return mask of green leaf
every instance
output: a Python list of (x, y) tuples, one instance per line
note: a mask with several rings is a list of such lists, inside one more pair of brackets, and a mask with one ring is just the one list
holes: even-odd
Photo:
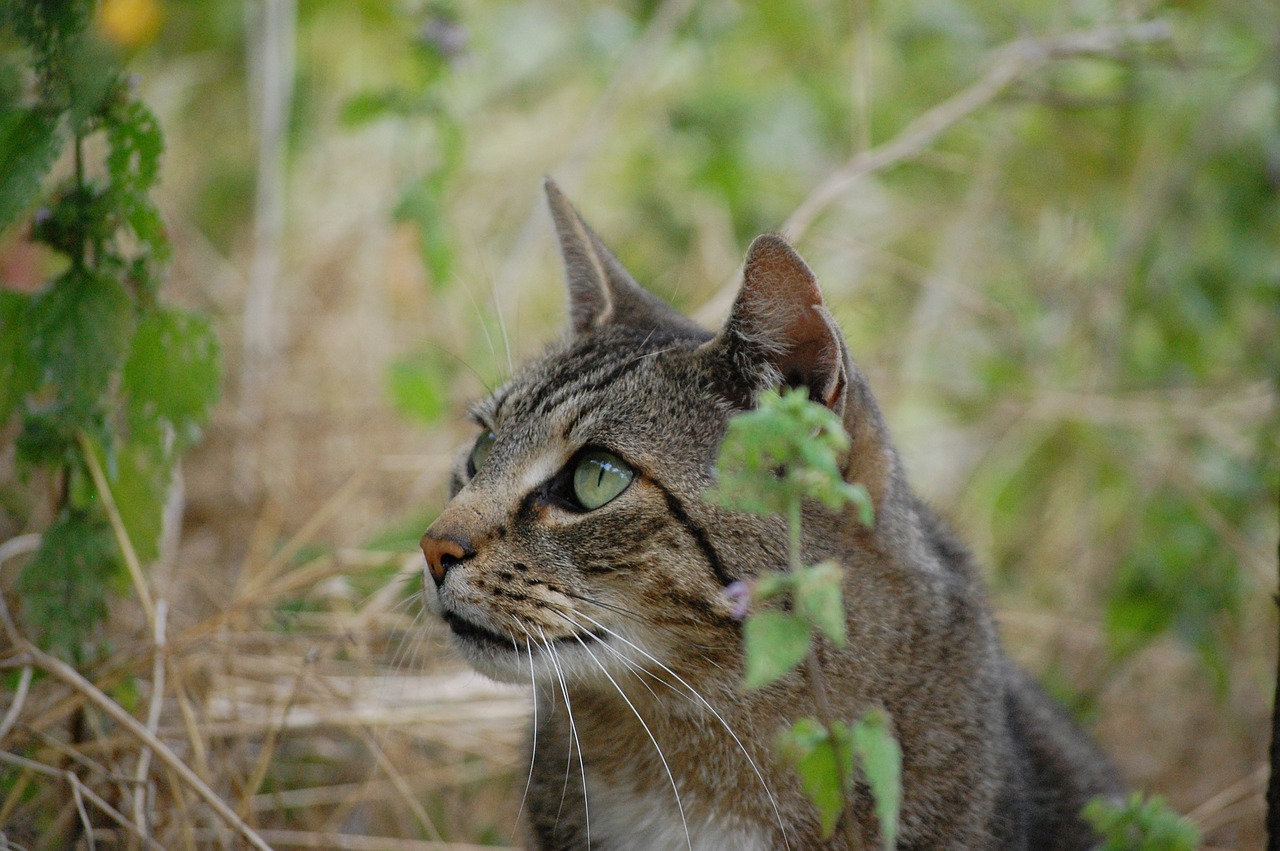
[(163, 135), (155, 115), (140, 101), (122, 101), (111, 111), (107, 134), (110, 149), (107, 158), (107, 166), (113, 186), (130, 192), (143, 193), (153, 187), (158, 179), (160, 160), (164, 147)]
[(73, 464), (77, 456), (75, 429), (85, 422), (97, 418), (98, 412), (94, 411), (78, 416), (63, 406), (53, 406), (48, 408), (25, 411), (22, 418), (22, 426), (16, 442), (17, 458), (25, 465), (55, 467)]
[(150, 423), (166, 424), (172, 427), (181, 447), (195, 442), (212, 406), (220, 394), (221, 359), (218, 341), (208, 320), (200, 316), (180, 310), (162, 309), (145, 315), (137, 328), (123, 373), (123, 385), (129, 396), (130, 422), (141, 431)]
[(396, 220), (400, 222), (411, 222), (417, 229), (419, 240), (419, 249), (431, 278), (432, 285), (438, 290), (449, 282), (454, 262), (454, 242), (449, 228), (443, 194), (446, 182), (439, 172), (428, 175), (410, 185), (401, 198), (394, 212)]
[(828, 732), (818, 721), (804, 717), (792, 727), (778, 732), (777, 747), (783, 759), (798, 771), (806, 792), (818, 810), (823, 836), (829, 838), (834, 832), (845, 804), (842, 792), (841, 762), (845, 763), (845, 774), (849, 771), (847, 748), (844, 760), (839, 759)]
[(121, 284), (112, 278), (74, 267), (36, 297), (29, 312), (32, 331), (32, 351), (40, 384), (53, 385), (58, 399), (75, 418), (93, 410), (109, 388), (110, 379), (126, 352), (133, 329), (132, 303)]
[(875, 810), (880, 824), (883, 849), (890, 851), (894, 848), (901, 800), (901, 749), (890, 729), (887, 715), (882, 710), (869, 710), (851, 729), (852, 746), (861, 769), (869, 784), (875, 803)]
[(4, 230), (19, 218), (35, 201), (40, 191), (43, 178), (48, 172), (62, 147), (62, 140), (58, 132), (58, 115), (47, 110), (18, 108), (7, 104), (0, 110), (0, 231)]
[(108, 172), (111, 178), (111, 194), (121, 213), (139, 241), (156, 260), (168, 260), (170, 252), (167, 235), (160, 215), (148, 193), (158, 180), (160, 161), (164, 146), (163, 135), (154, 114), (139, 101), (122, 101), (110, 111), (107, 132), (110, 148), (107, 158)]
[(1103, 837), (1102, 851), (1193, 851), (1200, 847), (1201, 835), (1199, 830), (1175, 811), (1158, 794), (1147, 798), (1141, 791), (1135, 791), (1123, 802), (1101, 797), (1090, 800), (1081, 814)]
[(845, 613), (842, 602), (841, 583), (843, 572), (837, 563), (826, 561), (817, 565), (800, 569), (795, 576), (795, 601), (797, 613), (813, 626), (820, 630), (838, 647), (843, 647), (847, 639)]
[(862, 522), (871, 522), (871, 504), (864, 488), (844, 482), (838, 463), (840, 455), (849, 448), (849, 439), (838, 416), (824, 406), (810, 401), (804, 389), (788, 389), (781, 395), (771, 390), (759, 396), (757, 409), (731, 417), (717, 463), (719, 481), (707, 496), (727, 508), (759, 514), (784, 513), (796, 499), (818, 500), (830, 510), (836, 511), (849, 504), (856, 505)]
[(108, 465), (99, 450), (99, 462), (107, 472), (108, 482), (127, 534), (138, 557), (144, 563), (154, 560), (158, 556), (163, 520), (163, 512), (172, 479), (172, 468), (162, 446), (146, 446), (130, 443), (124, 445), (111, 459)]
[(88, 512), (64, 511), (43, 534), (40, 548), (20, 573), (18, 584), (24, 623), (37, 644), (73, 662), (80, 660), (86, 643), (95, 627), (107, 615), (106, 594), (113, 577), (119, 570), (116, 546), (109, 526)]
[(387, 387), (393, 403), (399, 411), (412, 418), (426, 424), (437, 422), (449, 409), (450, 399), (448, 395), (451, 371), (444, 359), (429, 351), (423, 350), (401, 358), (391, 364), (387, 373)]
[(23, 294), (0, 290), (0, 426), (7, 422), (26, 394), (34, 388), (36, 383), (36, 371), (30, 355), (30, 325), (27, 315), (31, 301), (30, 297)]
[(109, 47), (100, 40), (85, 33), (79, 33), (70, 38), (58, 58), (66, 81), (66, 91), (69, 96), (68, 115), (73, 129), (85, 136), (93, 129), (122, 83), (119, 64)]
[(744, 623), (744, 636), (746, 663), (744, 688), (755, 689), (773, 682), (783, 676), (800, 662), (808, 651), (811, 639), (809, 625), (797, 616), (780, 612), (767, 611), (754, 614)]
[(753, 597), (755, 601), (762, 602), (789, 592), (794, 588), (797, 578), (788, 572), (768, 571), (759, 576), (756, 580), (753, 587)]

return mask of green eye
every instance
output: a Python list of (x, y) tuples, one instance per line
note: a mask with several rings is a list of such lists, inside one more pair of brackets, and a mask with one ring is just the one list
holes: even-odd
[(472, 450), (469, 460), (469, 474), (473, 476), (482, 467), (493, 444), (496, 439), (495, 433), (491, 430), (486, 430), (479, 435)]
[(573, 472), (573, 494), (584, 509), (591, 510), (601, 507), (617, 497), (626, 489), (634, 477), (634, 471), (623, 461), (611, 453), (599, 450), (592, 450), (581, 457)]

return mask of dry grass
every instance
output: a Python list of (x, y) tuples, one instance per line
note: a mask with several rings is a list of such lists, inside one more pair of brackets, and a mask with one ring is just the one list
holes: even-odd
[[(557, 174), (608, 235), (612, 198), (586, 189), (607, 182), (607, 146), (626, 128), (626, 109), (654, 93), (640, 83), (691, 3), (666, 3), (621, 62), (612, 83), (594, 95), (568, 88), (525, 112), (484, 114), (473, 155), (451, 199), (460, 286), (430, 289), (408, 228), (389, 224), (387, 211), (411, 169), (398, 154), (414, 138), (384, 123), (311, 141), (291, 165), (275, 297), (275, 356), (256, 373), (252, 416), (242, 409), (243, 322), (254, 250), (247, 240), (222, 251), (203, 236), (188, 210), (207, 130), (191, 123), (192, 67), (162, 68), (148, 84), (170, 141), (163, 202), (176, 245), (170, 297), (216, 315), (232, 379), (203, 444), (184, 463), (185, 511), (179, 543), (160, 563), (136, 570), (133, 593), (112, 613), (112, 653), (89, 682), (24, 642), (7, 617), (3, 665), (20, 672), (0, 723), (0, 758), (18, 773), (0, 807), (0, 830), (11, 847), (133, 848), (469, 849), (517, 842), (527, 695), (472, 675), (447, 653), (439, 625), (421, 619), (411, 597), (419, 562), (413, 551), (371, 551), (366, 541), (405, 516), (428, 517), (443, 501), (444, 476), (461, 433), (454, 420), (426, 432), (393, 412), (384, 393), (386, 363), (427, 340), (497, 373), (556, 332), (559, 273), (537, 191), (542, 173)], [(1275, 385), (1192, 389), (1191, 395), (1045, 392), (992, 412), (981, 428), (959, 433), (921, 399), (930, 382), (916, 342), (951, 338), (938, 317), (953, 309), (965, 317), (998, 315), (1003, 308), (984, 295), (967, 254), (982, 242), (983, 184), (976, 178), (970, 207), (947, 221), (955, 236), (928, 270), (842, 235), (879, 217), (875, 185), (847, 194), (853, 179), (928, 150), (931, 140), (1061, 49), (1107, 50), (1112, 32), (1050, 45), (1021, 40), (984, 76), (891, 142), (856, 155), (815, 185), (791, 221), (803, 231), (828, 204), (841, 203), (804, 246), (822, 275), (838, 313), (853, 311), (859, 271), (886, 267), (919, 284), (921, 296), (901, 337), (864, 356), (923, 491), (951, 512), (980, 555), (992, 552), (990, 519), (965, 508), (966, 485), (1033, 448), (1052, 422), (1123, 423), (1153, 437), (1190, 432), (1244, 444), (1278, 415)], [(1087, 483), (1064, 483), (1060, 527), (1044, 529), (1046, 563), (1081, 565), (1068, 575), (1030, 565), (1051, 595), (996, 598), (1010, 651), (1038, 671), (1052, 667), (1095, 701), (1096, 731), (1133, 782), (1163, 792), (1205, 829), (1212, 847), (1259, 848), (1274, 622), (1265, 593), (1274, 586), (1273, 563), (1258, 534), (1202, 505), (1204, 522), (1237, 555), (1253, 588), (1225, 697), (1211, 694), (1191, 652), (1171, 640), (1158, 642), (1115, 666), (1099, 666), (1106, 640), (1095, 599), (1108, 554), (1081, 551), (1072, 520), (1089, 506)], [(726, 211), (701, 199), (689, 258), (672, 258), (664, 287), (716, 319), (738, 251)], [(483, 387), (463, 369), (452, 389), (456, 408)], [(1171, 464), (1151, 486), (1188, 488)], [(53, 814), (54, 830), (38, 837), (26, 829), (40, 814)], [(458, 331), (483, 325), (492, 329), (492, 347)], [(344, 93), (329, 92), (320, 107), (335, 111)], [(6, 589), (13, 565), (0, 563)]]

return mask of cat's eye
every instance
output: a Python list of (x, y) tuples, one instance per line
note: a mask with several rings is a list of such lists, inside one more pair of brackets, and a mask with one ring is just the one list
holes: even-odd
[(483, 465), (496, 438), (496, 434), (491, 430), (486, 430), (478, 436), (471, 452), (468, 462), (468, 474), (473, 477)]
[(572, 483), (574, 496), (579, 504), (587, 510), (599, 508), (616, 498), (628, 487), (635, 475), (633, 469), (614, 454), (601, 450), (590, 450), (580, 457), (573, 471)]

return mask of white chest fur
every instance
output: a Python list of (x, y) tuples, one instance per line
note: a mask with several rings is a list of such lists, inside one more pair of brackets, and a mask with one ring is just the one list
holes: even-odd
[(673, 789), (669, 787), (661, 794), (651, 792), (639, 793), (624, 788), (588, 780), (590, 834), (593, 846), (610, 851), (652, 851), (658, 849), (705, 851), (769, 851), (769, 839), (756, 826), (740, 823), (736, 818), (708, 815), (702, 801), (693, 800), (686, 792), (681, 797), (686, 818), (682, 820)]

